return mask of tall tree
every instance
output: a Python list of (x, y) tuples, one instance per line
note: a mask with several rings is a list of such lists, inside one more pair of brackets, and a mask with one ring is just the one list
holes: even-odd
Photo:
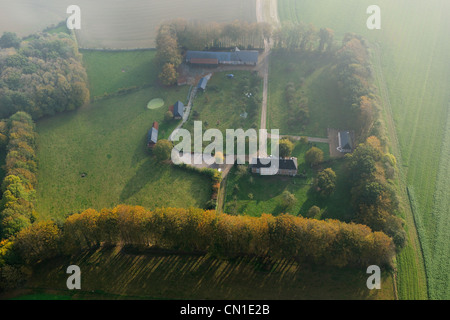
[(279, 153), (280, 157), (287, 158), (285, 157), (290, 157), (294, 148), (294, 144), (288, 139), (281, 139), (279, 142)]
[(320, 149), (316, 147), (311, 147), (305, 154), (305, 161), (308, 165), (313, 166), (315, 166), (323, 162), (324, 156), (323, 151)]
[(318, 174), (317, 179), (317, 186), (321, 195), (326, 197), (331, 195), (334, 191), (336, 187), (336, 173), (330, 168), (328, 168), (323, 170)]
[(153, 148), (153, 154), (159, 162), (160, 161), (165, 161), (170, 159), (171, 157), (171, 153), (173, 148), (173, 144), (169, 141), (164, 139), (160, 140), (159, 140)]
[(5, 32), (0, 38), (0, 48), (13, 48), (11, 47), (18, 49), (20, 48), (21, 41), (19, 37), (14, 33), (10, 32)]

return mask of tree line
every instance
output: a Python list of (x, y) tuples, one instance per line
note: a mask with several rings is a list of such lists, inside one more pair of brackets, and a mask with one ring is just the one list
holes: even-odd
[(18, 269), (22, 265), (31, 266), (38, 262), (61, 255), (69, 255), (102, 245), (108, 246), (127, 245), (144, 249), (150, 247), (168, 249), (178, 252), (210, 254), (215, 257), (228, 258), (247, 256), (294, 260), (300, 263), (322, 264), (340, 267), (348, 266), (389, 265), (395, 253), (394, 246), (391, 239), (382, 232), (374, 232), (367, 226), (355, 224), (348, 224), (335, 220), (322, 221), (289, 215), (274, 216), (265, 214), (258, 218), (247, 216), (233, 216), (226, 214), (219, 214), (212, 210), (163, 208), (150, 211), (138, 206), (120, 205), (112, 209), (103, 209), (99, 211), (89, 209), (81, 213), (69, 216), (61, 226), (49, 221), (36, 223), (20, 232), (14, 237), (0, 243), (0, 262), (6, 267)]
[(373, 73), (370, 61), (370, 53), (368, 43), (361, 36), (350, 33), (344, 37), (342, 47), (336, 52), (337, 64), (335, 71), (338, 79), (338, 83), (341, 94), (348, 108), (347, 112), (357, 125), (357, 136), (360, 142), (372, 135), (381, 136), (378, 118), (378, 108), (377, 99), (372, 82), (372, 77)]
[(36, 173), (37, 174), (36, 139), (35, 127), (31, 116), (23, 112), (18, 112), (9, 118), (5, 123), (8, 129), (7, 137), (8, 141), (6, 146), (7, 150), (5, 169), (5, 177), (1, 185), (1, 189), (3, 194), (0, 203), (0, 239), (8, 238), (23, 229), (27, 227), (36, 220), (37, 215), (34, 208), (35, 189), (37, 185)]
[(82, 63), (82, 59), (75, 42), (69, 35), (61, 33), (52, 35), (47, 33), (34, 34), (27, 40), (21, 40), (11, 33), (5, 33), (0, 40), (0, 88), (0, 118), (6, 118), (19, 111), (27, 112), (35, 119), (67, 110), (74, 110), (89, 101), (89, 92), (87, 84), (87, 75)]
[(399, 203), (392, 180), (396, 173), (396, 159), (392, 154), (385, 152), (378, 138), (374, 136), (370, 136), (364, 143), (360, 144), (352, 154), (347, 155), (350, 176), (351, 192), (351, 203), (356, 213), (356, 217), (355, 221), (369, 226), (373, 230), (383, 232), (392, 238), (398, 250), (406, 245), (406, 233), (404, 229), (404, 222), (399, 216)]
[(273, 31), (274, 47), (276, 49), (285, 49), (289, 51), (302, 52), (330, 52), (333, 50), (334, 34), (334, 30), (327, 28), (318, 29), (312, 24), (307, 25), (303, 23), (296, 23), (286, 22), (279, 28)]

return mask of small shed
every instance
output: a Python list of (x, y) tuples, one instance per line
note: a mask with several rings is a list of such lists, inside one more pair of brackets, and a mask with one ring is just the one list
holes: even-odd
[(183, 118), (184, 110), (184, 104), (180, 101), (178, 101), (174, 104), (173, 109), (173, 115), (174, 119), (181, 119)]
[(155, 146), (158, 140), (158, 134), (159, 126), (158, 122), (155, 121), (153, 124), (152, 128), (148, 131), (147, 138), (147, 147), (152, 148)]
[(204, 77), (199, 81), (198, 85), (198, 89), (203, 90), (201, 91), (205, 91), (208, 81), (208, 78)]
[(349, 131), (340, 131), (338, 134), (338, 139), (339, 145), (337, 148), (338, 151), (342, 153), (351, 153), (353, 150), (353, 145), (351, 135)]

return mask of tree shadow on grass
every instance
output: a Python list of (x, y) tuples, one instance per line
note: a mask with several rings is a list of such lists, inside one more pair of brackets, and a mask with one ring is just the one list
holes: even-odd
[(322, 209), (324, 206), (324, 200), (320, 198), (313, 188), (310, 188), (307, 192), (307, 199), (302, 205), (297, 215), (302, 216), (306, 218), (314, 218), (310, 216), (309, 217), (308, 212), (312, 206), (317, 206)]
[[(124, 187), (121, 193), (119, 198), (121, 202), (124, 202), (141, 191), (147, 184), (160, 180), (162, 177), (167, 165), (163, 164), (159, 164), (153, 157), (149, 156), (148, 155), (148, 159), (143, 162), (138, 169), (135, 174), (127, 183)], [(157, 192), (157, 190), (154, 191)]]
[(99, 297), (108, 295), (112, 298), (120, 299), (134, 297), (143, 299), (147, 298), (178, 299), (360, 299), (391, 298), (392, 286), (385, 285), (385, 280), (389, 280), (389, 275), (383, 275), (382, 290), (368, 290), (366, 286), (367, 276), (362, 268), (335, 268), (320, 266), (302, 265), (286, 260), (266, 260), (261, 258), (243, 257), (232, 259), (216, 259), (208, 255), (194, 254), (177, 254), (173, 252), (161, 252), (149, 250), (142, 254), (133, 254), (117, 247), (95, 249), (70, 258), (57, 258), (41, 264), (36, 269), (36, 274), (29, 286), (34, 288), (44, 287), (67, 292), (66, 284), (67, 276), (63, 266), (75, 263), (83, 270), (83, 290), (78, 298), (83, 298), (83, 294), (91, 293)]
[(139, 140), (139, 141), (132, 157), (131, 162), (132, 167), (134, 167), (144, 159), (151, 156), (151, 151), (146, 147), (147, 137), (146, 132), (144, 132)]

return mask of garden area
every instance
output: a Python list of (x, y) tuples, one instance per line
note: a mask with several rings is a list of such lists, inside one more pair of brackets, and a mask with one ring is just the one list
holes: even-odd
[(260, 110), (262, 91), (262, 82), (260, 77), (255, 73), (248, 71), (233, 71), (234, 78), (226, 77), (230, 72), (220, 72), (214, 73), (207, 85), (205, 92), (198, 92), (193, 104), (190, 117), (184, 128), (193, 133), (194, 121), (202, 121), (203, 130), (206, 130), (211, 128), (218, 129), (225, 135), (226, 129), (242, 129), (246, 130), (251, 128), (258, 129), (260, 117)]
[[(301, 216), (309, 218), (324, 219), (330, 218), (348, 221), (353, 217), (349, 203), (349, 189), (344, 159), (329, 159), (329, 146), (325, 143), (308, 143), (296, 142), (291, 156), (298, 158), (298, 173), (297, 177), (283, 176), (262, 176), (250, 173), (248, 165), (236, 165), (227, 177), (224, 213), (233, 214), (238, 214), (254, 216), (259, 216), (264, 213), (276, 215), (287, 213), (297, 216)], [(321, 196), (313, 187), (319, 171), (326, 168), (331, 168), (336, 174), (336, 188), (330, 196)], [(305, 162), (305, 155), (313, 146), (323, 151), (323, 163), (313, 168)], [(310, 209), (317, 206), (320, 210), (315, 209)]]

